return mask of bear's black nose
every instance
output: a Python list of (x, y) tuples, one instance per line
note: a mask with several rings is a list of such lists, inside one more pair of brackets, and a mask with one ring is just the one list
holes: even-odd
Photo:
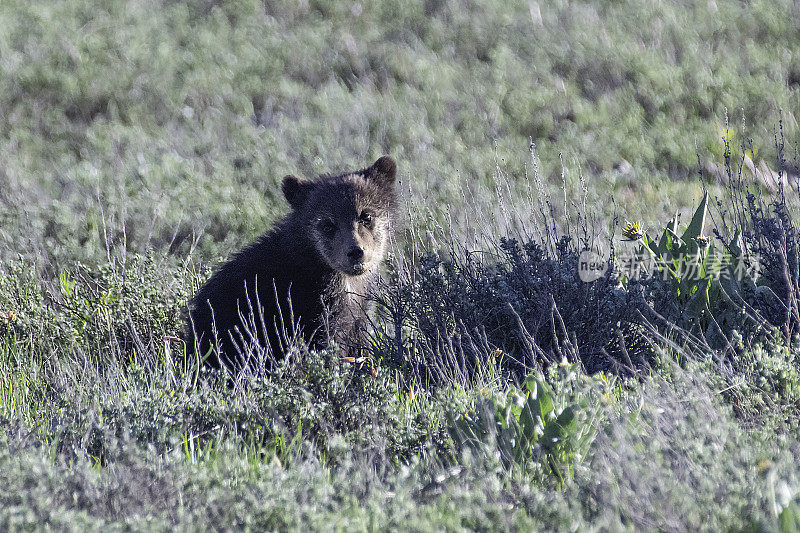
[(355, 246), (349, 251), (348, 255), (349, 259), (353, 262), (359, 262), (363, 259), (364, 253), (363, 249), (359, 246)]

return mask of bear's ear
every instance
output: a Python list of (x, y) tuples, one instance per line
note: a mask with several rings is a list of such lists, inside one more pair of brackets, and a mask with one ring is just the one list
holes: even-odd
[(307, 198), (309, 193), (313, 186), (312, 182), (298, 178), (292, 175), (288, 175), (283, 178), (282, 185), (282, 191), (287, 201), (294, 210), (298, 210), (303, 204)]
[(384, 187), (392, 187), (396, 178), (396, 163), (390, 156), (382, 156), (367, 170), (370, 178), (379, 184)]

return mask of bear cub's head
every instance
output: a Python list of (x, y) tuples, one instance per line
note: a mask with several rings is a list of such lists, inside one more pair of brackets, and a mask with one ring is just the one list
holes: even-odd
[(348, 276), (358, 276), (374, 272), (383, 259), (393, 227), (394, 220), (397, 210), (397, 197), (395, 192), (396, 164), (392, 158), (384, 155), (371, 166), (365, 169), (336, 176), (322, 176), (316, 181), (303, 180), (289, 174), (283, 178), (282, 191), (293, 211), (291, 215), (302, 228), (322, 260), (331, 268)]

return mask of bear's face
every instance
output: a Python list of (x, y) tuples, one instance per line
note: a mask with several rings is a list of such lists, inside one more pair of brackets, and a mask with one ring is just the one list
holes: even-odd
[(324, 177), (314, 182), (299, 180), (290, 175), (284, 178), (283, 191), (319, 255), (331, 268), (349, 276), (357, 276), (375, 271), (385, 255), (396, 209), (396, 196), (394, 190), (396, 167), (394, 161), (387, 157), (382, 157), (372, 166), (364, 170), (335, 177)]

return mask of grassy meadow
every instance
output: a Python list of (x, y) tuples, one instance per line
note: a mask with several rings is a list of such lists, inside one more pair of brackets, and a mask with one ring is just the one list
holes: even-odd
[[(331, 530), (800, 531), (800, 201), (800, 4), (791, 1), (437, 0), (388, 2), (167, 0), (0, 1), (0, 489), (0, 530)], [(366, 167), (384, 153), (397, 160), (403, 213), (377, 289), (365, 362), (342, 363), (335, 346), (316, 353), (299, 344), (273, 373), (249, 370), (232, 385), (225, 377), (194, 368), (179, 337), (186, 302), (220, 262), (265, 231), (288, 210), (279, 187), (285, 173), (308, 177)], [(584, 249), (595, 250), (609, 267), (589, 284), (578, 276)], [(632, 276), (631, 265), (656, 265)]]

